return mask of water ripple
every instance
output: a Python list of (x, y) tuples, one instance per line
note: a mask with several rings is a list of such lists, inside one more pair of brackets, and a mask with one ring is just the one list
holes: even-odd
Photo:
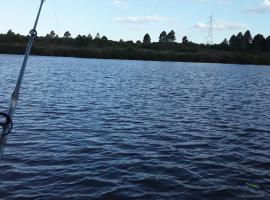
[[(126, 61), (43, 57), (31, 57), (23, 85), (21, 96), (14, 120), (15, 126), (13, 132), (9, 137), (4, 159), (0, 164), (0, 199), (8, 199), (122, 199), (166, 199), (170, 200), (179, 199), (187, 200), (222, 199), (263, 199), (270, 199), (270, 155), (269, 151), (270, 129), (269, 121), (270, 117), (270, 68), (266, 66), (253, 66), (156, 62)], [(0, 109), (6, 108), (22, 61), (22, 56), (0, 55)]]

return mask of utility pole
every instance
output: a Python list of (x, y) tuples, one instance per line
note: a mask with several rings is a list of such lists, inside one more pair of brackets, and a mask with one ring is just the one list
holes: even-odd
[(212, 13), (211, 14), (209, 18), (208, 25), (208, 33), (207, 40), (207, 44), (212, 45), (213, 45), (213, 21), (214, 21)]

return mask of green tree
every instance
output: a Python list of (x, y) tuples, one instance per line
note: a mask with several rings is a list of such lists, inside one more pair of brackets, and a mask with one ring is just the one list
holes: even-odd
[(166, 31), (164, 31), (160, 34), (159, 39), (160, 44), (161, 43), (165, 43), (167, 38), (167, 35)]
[(94, 40), (100, 40), (100, 33), (97, 33)]
[(244, 38), (245, 42), (249, 44), (253, 42), (252, 41), (253, 39), (251, 34), (249, 30), (244, 33)]
[(242, 40), (244, 37), (242, 33), (240, 31), (236, 37), (238, 40)]
[(87, 37), (91, 42), (93, 39), (92, 35), (89, 33)]
[(104, 36), (100, 39), (103, 41), (108, 41), (108, 38), (105, 36)]
[(170, 31), (166, 37), (166, 41), (169, 42), (174, 42), (176, 39), (175, 33), (172, 29), (171, 33)]
[(7, 33), (8, 36), (14, 36), (16, 34), (11, 30), (13, 29), (9, 29)]
[(220, 45), (221, 48), (227, 50), (229, 46), (229, 43), (227, 39), (225, 38), (221, 44)]
[(229, 44), (228, 40), (227, 39), (226, 37), (221, 44), (225, 46), (228, 46)]
[(186, 37), (188, 36), (184, 36), (182, 39), (182, 44), (187, 45), (189, 42), (188, 38)]
[(235, 35), (232, 35), (229, 41), (229, 44), (230, 48), (234, 50), (237, 46), (237, 39)]
[(268, 36), (265, 41), (265, 47), (266, 51), (269, 51), (270, 53), (270, 36)]
[(4, 40), (6, 41), (13, 42), (17, 40), (17, 38), (14, 32), (10, 29), (10, 31), (9, 29)]
[(151, 44), (151, 38), (149, 34), (148, 33), (144, 36), (143, 40), (143, 44), (147, 45)]
[(253, 42), (252, 44), (255, 51), (263, 51), (264, 49), (265, 39), (263, 35), (259, 34), (258, 34), (254, 37)]
[(247, 50), (250, 48), (251, 44), (253, 39), (251, 34), (249, 30), (245, 32), (243, 38), (244, 36), (244, 49)]
[(236, 49), (239, 50), (244, 50), (245, 48), (245, 42), (243, 34), (242, 34), (240, 31), (236, 37)]
[(52, 39), (55, 38), (56, 35), (54, 31), (52, 30), (48, 35), (48, 37)]
[(75, 39), (76, 44), (79, 46), (86, 46), (90, 43), (89, 42), (88, 38), (84, 35), (78, 35)]
[(68, 31), (67, 30), (64, 34), (64, 38), (68, 39), (71, 38), (71, 33)]

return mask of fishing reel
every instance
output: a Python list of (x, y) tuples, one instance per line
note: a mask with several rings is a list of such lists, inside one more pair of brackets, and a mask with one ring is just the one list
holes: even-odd
[(3, 112), (0, 112), (0, 128), (2, 128), (2, 135), (0, 135), (0, 137), (6, 136), (6, 135), (10, 134), (11, 131), (13, 127), (13, 123), (11, 117), (7, 114)]

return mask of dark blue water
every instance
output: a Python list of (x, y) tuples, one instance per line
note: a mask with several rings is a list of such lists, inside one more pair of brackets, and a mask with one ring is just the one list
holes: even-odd
[[(12, 136), (10, 134), (3, 161), (0, 164), (0, 199), (152, 199), (181, 199), (185, 200), (218, 199), (270, 199), (270, 66), (252, 66), (209, 64), (105, 60), (41, 57), (31, 57), (23, 85), (20, 99), (14, 120), (15, 125)], [(23, 57), (19, 56), (0, 55), (0, 105), (2, 110), (7, 108), (9, 99), (17, 77)]]

